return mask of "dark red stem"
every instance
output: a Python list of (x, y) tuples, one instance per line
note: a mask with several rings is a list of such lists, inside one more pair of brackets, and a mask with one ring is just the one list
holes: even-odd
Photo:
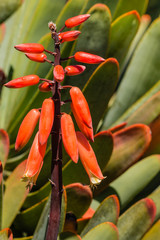
[[(52, 158), (51, 171), (51, 189), (52, 187), (51, 196), (51, 201), (50, 212), (47, 231), (46, 234), (46, 240), (57, 240), (59, 229), (61, 210), (61, 203), (63, 187), (62, 186), (62, 148), (61, 127), (61, 98), (60, 87), (60, 83), (56, 82), (55, 83), (52, 88), (52, 94), (53, 94), (52, 98), (54, 102), (55, 106), (55, 112), (54, 123), (52, 128), (51, 137)], [(58, 35), (55, 29), (50, 28), (52, 33), (52, 38), (54, 39), (55, 43), (55, 52), (57, 53), (55, 56), (55, 63), (54, 61), (55, 66), (60, 64), (60, 49)]]

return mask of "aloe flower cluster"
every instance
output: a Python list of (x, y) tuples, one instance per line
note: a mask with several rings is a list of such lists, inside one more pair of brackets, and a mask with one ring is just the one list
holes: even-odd
[[(64, 28), (63, 26), (59, 32), (56, 31), (56, 25), (52, 22), (49, 23), (49, 27), (55, 46), (55, 51), (51, 52), (45, 49), (41, 44), (35, 43), (27, 43), (14, 46), (16, 49), (25, 53), (25, 54), (30, 60), (43, 63), (43, 62), (47, 62), (53, 66), (53, 80), (44, 79), (36, 75), (31, 75), (25, 76), (12, 80), (4, 85), (9, 88), (20, 88), (29, 86), (39, 84), (39, 90), (43, 92), (52, 92), (52, 97), (44, 100), (41, 108), (30, 110), (23, 120), (19, 129), (15, 145), (15, 149), (18, 150), (22, 149), (30, 139), (39, 120), (39, 130), (35, 137), (29, 153), (25, 171), (22, 177), (23, 180), (28, 182), (29, 186), (35, 184), (38, 176), (42, 167), (48, 139), (51, 133), (52, 143), (52, 163), (51, 172), (52, 176), (50, 181), (53, 189), (58, 188), (58, 193), (62, 192), (62, 142), (67, 153), (74, 162), (77, 163), (79, 157), (90, 179), (91, 184), (99, 184), (104, 177), (100, 169), (95, 154), (88, 140), (94, 141), (93, 129), (92, 124), (92, 120), (88, 104), (81, 90), (77, 87), (68, 85), (69, 86), (62, 85), (65, 75), (72, 76), (80, 74), (84, 71), (86, 67), (82, 65), (71, 65), (63, 68), (60, 62), (73, 58), (78, 62), (93, 64), (98, 64), (106, 60), (101, 57), (93, 54), (82, 52), (77, 52), (72, 56), (62, 59), (60, 52), (60, 44), (64, 42), (76, 40), (80, 33), (80, 31), (70, 31), (62, 32), (65, 27), (70, 28), (74, 27), (82, 23), (88, 19), (90, 15), (88, 14), (84, 14), (67, 19)], [(61, 105), (71, 102), (71, 109), (80, 131), (76, 132), (73, 124), (72, 117), (68, 114), (61, 112)], [(69, 89), (70, 99), (61, 102), (61, 90), (65, 90)], [(48, 59), (45, 53), (48, 53), (54, 57), (54, 62)], [(55, 192), (53, 197), (56, 203)], [(51, 218), (55, 218), (52, 215)]]

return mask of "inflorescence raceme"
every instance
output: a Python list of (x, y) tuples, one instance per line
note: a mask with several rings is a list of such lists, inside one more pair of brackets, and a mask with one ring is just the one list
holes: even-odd
[[(34, 43), (27, 43), (14, 46), (18, 50), (25, 53), (25, 54), (30, 60), (43, 63), (43, 62), (47, 62), (53, 66), (53, 80), (43, 79), (36, 75), (30, 75), (17, 78), (6, 83), (5, 86), (9, 88), (20, 88), (29, 86), (39, 84), (39, 90), (43, 92), (51, 92), (55, 94), (56, 89), (60, 90), (70, 88), (70, 95), (71, 99), (64, 102), (71, 102), (71, 109), (78, 126), (81, 132), (75, 132), (74, 124), (70, 115), (65, 113), (60, 113), (60, 131), (62, 134), (62, 139), (66, 152), (75, 163), (77, 163), (79, 156), (86, 171), (90, 179), (91, 184), (97, 184), (104, 178), (100, 169), (95, 155), (89, 141), (94, 141), (92, 122), (92, 120), (88, 104), (82, 92), (78, 87), (70, 86), (61, 86), (61, 82), (63, 82), (65, 75), (72, 76), (80, 74), (84, 71), (86, 67), (82, 65), (71, 65), (63, 68), (60, 62), (73, 58), (78, 62), (92, 64), (98, 64), (105, 61), (102, 57), (92, 54), (84, 52), (77, 52), (72, 56), (65, 59), (61, 59), (60, 52), (60, 44), (67, 41), (73, 41), (77, 39), (81, 32), (79, 31), (71, 31), (61, 32), (65, 27), (70, 28), (77, 26), (87, 20), (91, 16), (88, 14), (84, 14), (73, 17), (66, 20), (65, 25), (58, 33), (56, 30), (56, 25), (50, 21), (49, 26), (55, 46), (55, 52), (51, 52), (45, 49), (42, 44)], [(25, 171), (23, 175), (22, 180), (29, 182), (29, 185), (35, 184), (40, 171), (42, 167), (48, 138), (54, 128), (55, 117), (56, 99), (52, 97), (44, 100), (41, 109), (34, 109), (30, 110), (23, 120), (19, 129), (15, 145), (17, 151), (22, 149), (27, 143), (31, 137), (39, 119), (39, 130), (36, 135), (30, 150)], [(54, 61), (48, 60), (45, 52), (53, 56), (55, 60)], [(61, 105), (64, 104), (61, 100)]]

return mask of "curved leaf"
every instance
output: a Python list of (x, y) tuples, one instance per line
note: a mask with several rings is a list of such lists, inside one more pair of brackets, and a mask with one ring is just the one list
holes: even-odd
[(149, 240), (158, 239), (160, 235), (160, 220), (158, 220), (151, 228), (143, 237), (142, 240)]
[(4, 0), (0, 2), (0, 23), (1, 23), (7, 19), (14, 11), (16, 11), (17, 8), (21, 5), (22, 1), (23, 0)]

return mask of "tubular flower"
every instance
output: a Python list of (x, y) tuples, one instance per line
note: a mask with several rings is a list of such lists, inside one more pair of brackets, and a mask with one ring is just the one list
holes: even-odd
[(99, 166), (94, 152), (92, 148), (87, 140), (84, 135), (80, 132), (76, 132), (78, 143), (78, 149), (81, 161), (90, 179), (91, 184), (99, 184), (104, 178), (104, 177), (101, 171)]
[(43, 163), (43, 159), (45, 154), (47, 142), (45, 144), (41, 145), (39, 142), (39, 136), (38, 138), (39, 133), (37, 131), (37, 133), (34, 140), (30, 150), (29, 156), (28, 157), (25, 171), (22, 177), (22, 180), (25, 181), (30, 181), (30, 183), (34, 183), (35, 185), (35, 182), (42, 167)]
[(79, 88), (77, 87), (72, 87), (70, 90), (70, 94), (73, 106), (74, 109), (79, 120), (84, 123), (87, 127), (92, 128), (92, 120), (88, 104), (83, 94)]
[(29, 75), (25, 76), (12, 80), (5, 84), (3, 85), (9, 88), (20, 88), (29, 86), (38, 84), (40, 79), (39, 78), (37, 75)]
[(71, 66), (67, 66), (66, 65), (65, 70), (66, 75), (71, 76), (78, 75), (82, 73), (86, 68), (85, 66), (81, 65), (69, 65)]
[(25, 54), (30, 60), (38, 62), (45, 62), (45, 59), (47, 59), (47, 56), (43, 53), (36, 53), (38, 54), (32, 53), (27, 53)]
[(39, 85), (38, 87), (41, 92), (47, 92), (51, 91), (50, 84), (48, 82), (44, 82), (40, 84)]
[(17, 50), (27, 53), (41, 53), (45, 50), (44, 49), (43, 45), (36, 43), (24, 43), (26, 44), (21, 44), (14, 46)]
[(54, 80), (58, 82), (62, 82), (64, 79), (64, 70), (62, 66), (60, 65), (56, 65), (54, 68), (53, 72), (54, 78)]
[(73, 41), (77, 39), (81, 32), (79, 31), (66, 31), (68, 32), (63, 32), (58, 35), (60, 36), (58, 36), (61, 43), (68, 41)]
[(54, 103), (52, 99), (48, 98), (43, 101), (41, 112), (39, 124), (39, 141), (41, 145), (45, 144), (46, 143), (51, 131), (54, 119)]
[(30, 110), (23, 120), (20, 126), (17, 136), (15, 146), (15, 150), (19, 150), (18, 151), (24, 147), (28, 142), (30, 138), (31, 137), (37, 123), (40, 116), (40, 114), (39, 110), (35, 109)]
[(68, 114), (64, 113), (61, 118), (61, 122), (62, 138), (64, 146), (65, 149), (68, 154), (75, 163), (79, 162), (78, 161), (78, 148), (76, 135), (74, 125), (71, 116)]
[(79, 119), (74, 108), (72, 102), (71, 104), (71, 108), (77, 124), (82, 133), (86, 136), (87, 139), (92, 141), (93, 143), (94, 139), (93, 128), (89, 128), (81, 121)]
[(84, 15), (79, 15), (68, 19), (65, 21), (65, 25), (67, 28), (71, 28), (76, 26), (82, 23), (87, 20), (90, 16), (90, 14), (82, 14)]
[(84, 52), (76, 52), (74, 56), (74, 57), (76, 61), (90, 64), (98, 64), (105, 61), (105, 59), (97, 55), (92, 54)]

